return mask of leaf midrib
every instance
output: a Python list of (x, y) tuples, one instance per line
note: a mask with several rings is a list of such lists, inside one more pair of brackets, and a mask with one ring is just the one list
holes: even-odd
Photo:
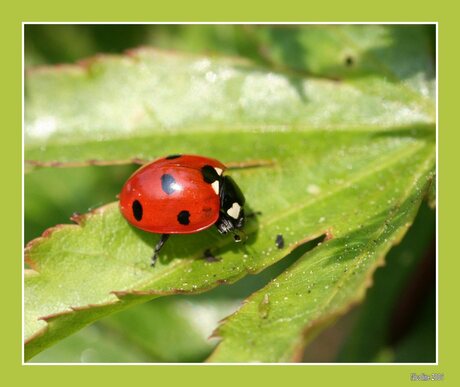
[[(432, 123), (423, 122), (411, 124), (407, 126), (395, 125), (394, 126), (370, 124), (361, 124), (350, 126), (314, 126), (291, 124), (290, 123), (273, 125), (249, 124), (231, 126), (225, 125), (219, 125), (219, 134), (262, 134), (267, 132), (290, 133), (290, 134), (299, 133), (306, 135), (324, 134), (324, 132), (338, 132), (341, 134), (371, 134), (379, 132), (388, 133), (396, 131), (405, 130), (409, 131), (413, 129), (420, 130), (434, 130), (435, 118), (434, 116)], [(153, 137), (164, 136), (170, 137), (179, 136), (186, 134), (192, 136), (209, 134), (218, 125), (210, 126), (208, 130), (204, 130), (205, 125), (174, 128), (169, 128), (166, 130), (149, 134), (145, 132), (132, 134), (126, 134), (122, 133), (103, 141), (107, 143), (125, 140), (130, 141), (138, 141), (150, 139)], [(70, 147), (84, 145), (90, 143), (100, 143), (100, 140), (90, 139), (86, 140), (67, 142), (61, 140), (45, 145), (49, 147), (58, 146), (68, 146)], [(25, 151), (34, 150), (41, 148), (43, 143), (38, 142), (29, 144), (25, 144)], [(24, 160), (27, 162), (34, 162), (34, 160)]]

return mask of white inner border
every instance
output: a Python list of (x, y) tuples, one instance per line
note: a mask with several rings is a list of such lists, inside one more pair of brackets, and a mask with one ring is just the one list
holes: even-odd
[[(438, 189), (439, 183), (438, 154), (439, 131), (438, 104), (438, 89), (439, 77), (438, 70), (439, 66), (438, 61), (438, 41), (439, 27), (438, 22), (428, 22), (22, 22), (22, 248), (23, 251), (24, 247), (24, 144), (24, 75), (25, 71), (24, 60), (25, 55), (24, 50), (24, 31), (25, 25), (42, 24), (69, 25), (111, 25), (115, 24), (150, 25), (244, 25), (248, 24), (259, 25), (318, 25), (322, 24), (327, 25), (368, 25), (372, 24), (379, 25), (436, 25), (436, 62), (435, 66), (436, 88), (436, 174), (435, 178), (436, 186), (436, 286), (436, 363), (72, 363), (28, 363), (24, 361), (24, 346), (23, 342), (25, 321), (24, 316), (24, 252), (22, 261), (22, 335), (21, 339), (22, 353), (22, 365), (29, 366), (77, 365), (78, 366), (110, 366), (117, 365), (126, 366), (139, 365), (143, 366), (158, 365), (164, 366), (173, 365), (194, 366), (198, 365), (203, 366), (236, 365), (260, 366), (273, 365), (304, 366), (312, 365), (317, 366), (329, 366), (333, 365), (338, 366), (405, 366), (410, 365), (417, 366), (426, 366), (439, 365), (439, 287), (438, 233), (439, 195)], [(417, 372), (418, 367), (413, 370), (408, 370), (408, 372)]]

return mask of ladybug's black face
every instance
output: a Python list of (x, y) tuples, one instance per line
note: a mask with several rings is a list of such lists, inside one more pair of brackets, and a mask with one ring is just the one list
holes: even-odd
[(221, 179), (220, 196), (220, 217), (216, 224), (216, 226), (220, 233), (224, 234), (235, 229), (241, 229), (244, 225), (245, 217), (243, 208), (245, 201), (244, 195), (231, 177), (227, 176), (223, 176)]

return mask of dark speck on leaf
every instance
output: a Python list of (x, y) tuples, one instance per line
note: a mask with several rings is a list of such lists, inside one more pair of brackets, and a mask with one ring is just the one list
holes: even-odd
[(203, 257), (206, 262), (211, 262), (209, 263), (217, 262), (221, 260), (221, 258), (215, 256), (211, 253), (210, 249), (208, 249), (204, 251), (204, 257)]
[(279, 233), (276, 237), (275, 243), (278, 249), (283, 249), (285, 244), (283, 236), (280, 234)]
[(347, 56), (345, 59), (345, 64), (348, 68), (349, 67), (353, 66), (354, 62), (354, 58), (351, 56)]

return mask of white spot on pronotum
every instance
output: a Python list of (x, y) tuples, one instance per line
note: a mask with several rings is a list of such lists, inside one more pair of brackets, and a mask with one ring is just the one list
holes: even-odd
[(239, 214), (241, 209), (240, 205), (238, 203), (234, 202), (232, 206), (232, 207), (227, 210), (227, 214), (231, 217), (235, 219), (238, 219)]
[(213, 189), (218, 196), (219, 192), (219, 181), (217, 180), (215, 181), (214, 181), (211, 185)]
[(222, 169), (215, 167), (214, 168), (218, 175), (221, 175), (223, 171)]

